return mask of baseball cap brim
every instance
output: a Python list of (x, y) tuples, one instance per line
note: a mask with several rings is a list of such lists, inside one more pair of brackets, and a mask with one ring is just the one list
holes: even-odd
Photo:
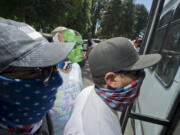
[(73, 48), (75, 44), (76, 43), (67, 42), (69, 43), (61, 43), (55, 42), (53, 43), (49, 43), (43, 44), (33, 49), (28, 53), (20, 58), (19, 58), (11, 63), (10, 62), (10, 66), (19, 67), (46, 67), (58, 64), (58, 63), (66, 58)]
[(145, 55), (140, 55), (138, 61), (137, 59), (136, 63), (135, 63), (130, 67), (125, 69), (128, 70), (137, 70), (142, 69), (148, 67), (150, 67), (159, 62), (161, 58), (161, 55), (159, 54), (149, 54)]

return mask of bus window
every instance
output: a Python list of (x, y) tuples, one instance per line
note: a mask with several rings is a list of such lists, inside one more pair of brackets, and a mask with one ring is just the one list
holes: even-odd
[(162, 28), (161, 28), (157, 30), (155, 34), (155, 38), (154, 38), (150, 52), (151, 53), (158, 53), (161, 47), (161, 45), (163, 41), (166, 29)]
[(179, 4), (176, 10), (173, 21), (180, 19), (180, 4)]
[(158, 53), (160, 52), (162, 47), (164, 44), (164, 40), (166, 37), (167, 36), (166, 33), (168, 30), (169, 25), (168, 25), (172, 19), (172, 16), (174, 12), (174, 10), (172, 7), (171, 10), (168, 6), (168, 3), (170, 3), (170, 0), (165, 0), (163, 8), (163, 10), (160, 16), (161, 16), (156, 27), (156, 29), (154, 33), (155, 34), (151, 36), (153, 37), (152, 40), (149, 42), (151, 42), (148, 47), (146, 53)]
[(158, 26), (159, 27), (166, 25), (167, 25), (170, 20), (171, 14), (172, 14), (172, 10), (168, 11), (160, 20)]
[(157, 29), (155, 33), (155, 34), (152, 44), (152, 45), (150, 49), (149, 47), (150, 53), (157, 53), (159, 52), (161, 47), (164, 40), (163, 41), (165, 34), (165, 33), (167, 29), (167, 25), (170, 21), (170, 18), (172, 14), (172, 10), (169, 11), (161, 17), (158, 24)]
[(178, 45), (180, 41), (180, 21), (173, 23), (170, 25), (170, 29), (167, 37), (167, 41), (166, 41), (162, 51), (162, 58), (161, 62), (157, 65), (156, 71), (156, 75), (165, 86), (169, 86), (173, 80), (179, 66), (180, 54), (180, 46)]

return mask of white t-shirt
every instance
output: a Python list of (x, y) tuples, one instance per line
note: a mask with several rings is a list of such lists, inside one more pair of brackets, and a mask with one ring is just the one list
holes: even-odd
[(76, 99), (71, 117), (70, 118), (65, 127), (64, 134), (65, 135), (122, 135), (122, 133), (119, 121), (117, 116), (103, 101), (96, 93), (94, 89), (94, 86), (90, 86), (86, 88), (78, 95), (78, 97)]

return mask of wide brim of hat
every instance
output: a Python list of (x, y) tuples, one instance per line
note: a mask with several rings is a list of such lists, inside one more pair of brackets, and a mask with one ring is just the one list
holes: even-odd
[(63, 31), (67, 29), (66, 27), (59, 27), (55, 28), (52, 32), (52, 34)]
[(74, 47), (75, 43), (67, 42), (69, 43), (61, 43), (55, 42), (53, 43), (49, 43), (43, 44), (35, 48), (25, 55), (18, 59), (14, 61), (10, 64), (10, 66), (19, 67), (46, 67), (55, 65), (59, 64), (59, 62), (65, 59)]
[(146, 55), (140, 55), (138, 61), (135, 62), (137, 63), (135, 63), (130, 67), (126, 69), (128, 70), (137, 70), (145, 68), (150, 67), (159, 62), (161, 58), (161, 55), (159, 54), (150, 54)]

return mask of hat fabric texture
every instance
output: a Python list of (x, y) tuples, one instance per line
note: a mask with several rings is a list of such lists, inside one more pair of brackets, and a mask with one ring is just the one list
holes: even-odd
[(134, 47), (133, 43), (128, 39), (123, 37), (115, 37), (117, 38), (112, 38), (108, 40), (102, 42), (98, 45), (94, 47), (89, 56), (89, 58), (88, 60), (90, 69), (93, 76), (94, 77), (101, 77), (105, 75), (108, 71), (109, 72), (126, 71), (137, 70), (152, 66), (153, 65), (160, 61), (161, 57), (161, 55), (160, 54), (156, 54), (140, 55), (138, 53)]
[(46, 67), (58, 64), (60, 61), (64, 60), (73, 48), (75, 44), (76, 43), (49, 43), (41, 34), (36, 31), (30, 26), (24, 23), (18, 22), (11, 20), (1, 20), (0, 23), (0, 72), (1, 72), (10, 66), (19, 67)]

